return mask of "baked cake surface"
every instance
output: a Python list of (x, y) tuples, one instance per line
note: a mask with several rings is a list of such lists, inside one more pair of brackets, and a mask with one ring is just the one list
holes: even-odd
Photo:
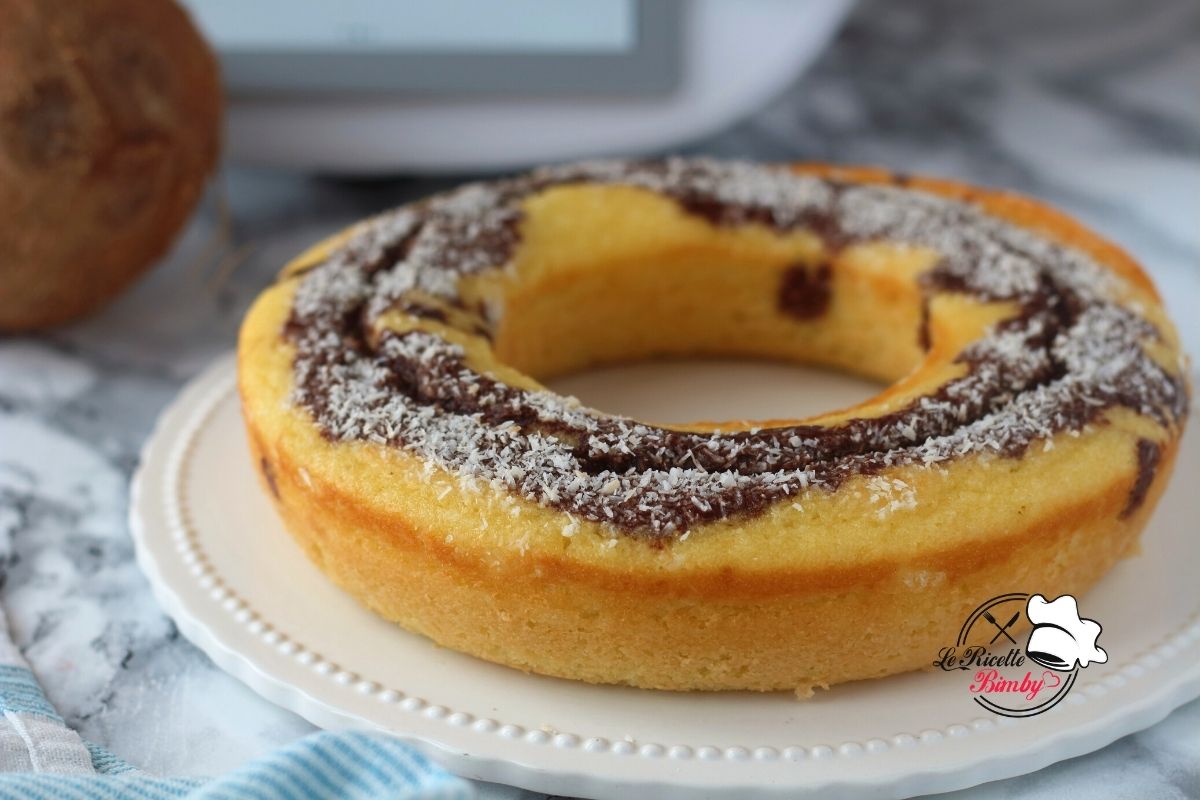
[[(1178, 339), (1148, 278), (1125, 253), (1061, 214), (1016, 195), (868, 170), (673, 159), (654, 163), (603, 162), (551, 168), (506, 181), (473, 185), (382, 215), (314, 248), (289, 265), (248, 314), (239, 345), (239, 379), (248, 431), (265, 483), (293, 535), (328, 575), (374, 610), (444, 645), (519, 668), (583, 680), (675, 689), (798, 689), (926, 666), (978, 601), (1003, 592), (1080, 593), (1130, 551), (1169, 475), (1189, 401)], [(812, 418), (661, 425), (607, 415), (544, 389), (538, 379), (613, 361), (696, 354), (783, 359), (830, 365), (891, 383), (867, 403)]]

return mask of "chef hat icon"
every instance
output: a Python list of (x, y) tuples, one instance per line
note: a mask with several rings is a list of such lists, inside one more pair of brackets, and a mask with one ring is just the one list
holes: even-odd
[(1027, 604), (1027, 616), (1034, 626), (1026, 646), (1026, 655), (1039, 664), (1060, 671), (1068, 671), (1077, 666), (1086, 667), (1092, 662), (1103, 663), (1107, 662), (1107, 653), (1095, 643), (1102, 630), (1099, 623), (1079, 616), (1076, 599), (1070, 595), (1062, 595), (1050, 603), (1043, 595), (1032, 595)]

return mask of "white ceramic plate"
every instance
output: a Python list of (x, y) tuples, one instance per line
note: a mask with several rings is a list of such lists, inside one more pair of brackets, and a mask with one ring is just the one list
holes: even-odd
[[(1080, 602), (1084, 615), (1101, 621), (1109, 662), (1084, 669), (1066, 701), (1034, 718), (1012, 719), (984, 714), (966, 693), (966, 673), (920, 673), (837, 687), (802, 703), (785, 694), (677, 694), (588, 685), (528, 675), (439, 648), (372, 615), (330, 584), (296, 548), (260, 490), (246, 448), (234, 383), (233, 360), (226, 357), (190, 385), (160, 419), (133, 483), (131, 516), (138, 558), (159, 600), (186, 636), (258, 693), (324, 727), (358, 726), (392, 731), (460, 775), (566, 795), (619, 798), (788, 796), (893, 797), (944, 791), (1027, 772), (1090, 751), (1153, 723), (1200, 692), (1200, 540), (1195, 537), (1200, 451), (1194, 434), (1185, 444), (1172, 486), (1147, 532), (1141, 556), (1123, 563)], [(736, 411), (737, 396), (762, 400), (773, 390), (782, 404), (833, 407), (863, 398), (862, 385), (829, 376), (778, 381), (744, 366), (737, 379), (707, 383), (725, 393), (725, 409)], [(619, 372), (601, 376), (603, 386), (619, 386)], [(695, 371), (675, 367), (679, 381)]]

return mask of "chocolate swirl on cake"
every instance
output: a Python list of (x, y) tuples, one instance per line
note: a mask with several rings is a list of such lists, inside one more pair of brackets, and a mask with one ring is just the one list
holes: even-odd
[[(697, 523), (750, 514), (811, 487), (834, 490), (851, 475), (875, 475), (895, 465), (937, 465), (972, 453), (1017, 458), (1034, 442), (1096, 422), (1107, 408), (1122, 406), (1165, 425), (1176, 425), (1186, 413), (1187, 395), (1182, 376), (1163, 369), (1144, 349), (1159, 333), (1148, 321), (1113, 299), (1120, 279), (1080, 251), (1059, 245), (958, 201), (892, 185), (845, 184), (773, 167), (704, 160), (675, 159), (653, 163), (604, 162), (546, 169), (512, 180), (472, 185), (377, 218), (323, 262), (300, 277), (285, 336), (295, 345), (293, 401), (312, 415), (324, 435), (333, 440), (365, 440), (409, 450), (465, 481), (491, 484), (569, 514), (564, 535), (573, 535), (577, 519), (593, 520), (618, 531), (660, 542), (682, 535)], [(1020, 309), (958, 355), (966, 374), (882, 417), (854, 419), (831, 427), (803, 425), (724, 433), (685, 432), (602, 414), (558, 395), (509, 386), (467, 367), (462, 348), (427, 330), (371, 332), (378, 317), (396, 307), (419, 317), (445, 320), (445, 308), (463, 308), (456, 289), (459, 277), (505, 266), (518, 244), (521, 200), (549, 187), (578, 182), (629, 184), (672, 198), (683, 210), (723, 227), (758, 223), (782, 231), (805, 229), (821, 237), (829, 251), (876, 240), (934, 248), (941, 260), (920, 278), (927, 298), (940, 293), (961, 293), (986, 301), (1013, 301)], [(490, 337), (493, 321), (471, 309), (476, 334)], [(883, 487), (904, 502), (906, 486)]]

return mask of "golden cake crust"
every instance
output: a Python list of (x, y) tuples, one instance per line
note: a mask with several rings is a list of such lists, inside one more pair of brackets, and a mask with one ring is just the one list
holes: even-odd
[[(376, 612), (442, 645), (525, 670), (588, 681), (667, 689), (798, 690), (926, 667), (979, 601), (1004, 592), (1081, 593), (1131, 552), (1171, 473), (1181, 428), (1117, 406), (1082, 430), (1054, 432), (1017, 457), (966, 454), (934, 469), (906, 463), (874, 475), (852, 475), (833, 490), (813, 488), (755, 512), (691, 526), (686, 537), (654, 538), (615, 534), (609, 527), (496, 487), (464, 481), (400, 446), (330, 439), (293, 400), (295, 347), (283, 336), (301, 276), (347, 239), (346, 234), (317, 246), (285, 268), (281, 281), (263, 293), (245, 320), (239, 344), (239, 385), (253, 458), (289, 531), (326, 575)], [(684, 214), (667, 199), (619, 186), (554, 188), (525, 203), (515, 278), (496, 286), (483, 279), (467, 287), (489, 302), (502, 293), (506, 310), (490, 345), (467, 342), (475, 366), (517, 385), (569, 368), (662, 352), (723, 353), (825, 362), (895, 382), (868, 402), (803, 422), (822, 426), (884, 413), (936, 389), (961, 369), (951, 358), (997, 318), (1003, 304), (940, 300), (930, 316), (930, 349), (923, 351), (904, 334), (918, 326), (919, 306), (913, 275), (928, 267), (930, 258), (910, 249), (852, 248), (833, 257), (833, 302), (823, 319), (796, 320), (774, 312), (751, 337), (738, 337), (737, 319), (673, 309), (671, 331), (650, 314), (638, 335), (605, 333), (623, 312), (589, 296), (595, 308), (578, 321), (580, 274), (553, 250), (569, 219), (607, 220), (607, 238), (667, 243), (653, 252), (664, 272), (702, 283), (714, 274), (707, 261), (747, 263), (747, 285), (769, 285), (794, 259), (811, 255), (812, 239), (745, 226), (722, 229)], [(890, 183), (962, 201), (1090, 256), (1122, 279), (1122, 301), (1135, 303), (1161, 333), (1155, 358), (1173, 369), (1180, 359), (1177, 340), (1149, 279), (1129, 255), (1060, 213), (1024, 197), (938, 180), (900, 177), (875, 169), (801, 165), (796, 170), (854, 184)], [(646, 290), (645, 270), (626, 269), (629, 251), (599, 243), (600, 257), (586, 265), (617, 292)], [(714, 287), (676, 283), (678, 304), (715, 297)], [(795, 421), (723, 422), (686, 430), (743, 430)], [(551, 352), (529, 343), (539, 329), (562, 345)], [(439, 328), (443, 322), (408, 315), (397, 324)], [(1158, 457), (1147, 471), (1138, 442), (1152, 442)], [(628, 231), (613, 208), (632, 209)], [(653, 235), (636, 228), (651, 219)]]

